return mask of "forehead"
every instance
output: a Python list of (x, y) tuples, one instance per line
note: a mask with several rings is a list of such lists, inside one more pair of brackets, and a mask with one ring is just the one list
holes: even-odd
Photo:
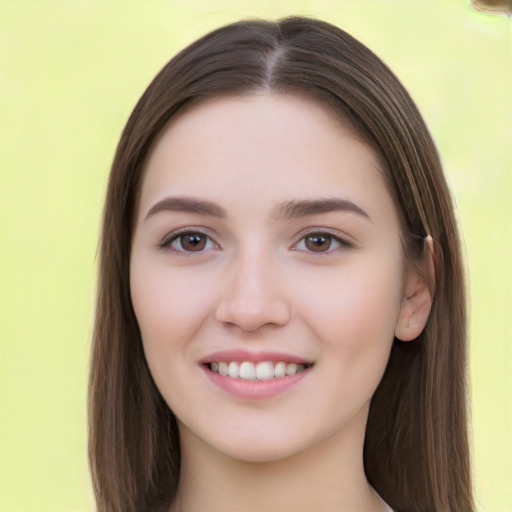
[(265, 94), (236, 97), (220, 97), (195, 105), (172, 120), (159, 136), (147, 160), (141, 194), (141, 207), (152, 200), (162, 199), (167, 194), (191, 195), (206, 194), (209, 199), (225, 202), (247, 200), (247, 204), (254, 199), (276, 201), (312, 196), (350, 195), (353, 200), (361, 200), (363, 195), (367, 203), (384, 198), (390, 202), (378, 160), (373, 151), (335, 116), (323, 106), (306, 98), (292, 95)]

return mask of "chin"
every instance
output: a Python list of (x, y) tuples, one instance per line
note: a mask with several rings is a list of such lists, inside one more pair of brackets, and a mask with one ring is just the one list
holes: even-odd
[(320, 447), (325, 444), (328, 450), (331, 438), (337, 437), (340, 432), (337, 428), (321, 431), (312, 431), (304, 425), (298, 425), (295, 431), (290, 424), (273, 428), (269, 424), (250, 427), (242, 425), (235, 431), (226, 428), (216, 436), (209, 432), (202, 438), (202, 442), (215, 451), (234, 460), (249, 463), (271, 463), (286, 460), (305, 453), (316, 447)]
[(260, 441), (249, 447), (245, 446), (242, 448), (231, 447), (230, 449), (223, 450), (226, 455), (238, 461), (253, 464), (260, 464), (271, 463), (285, 460), (304, 451), (305, 447), (286, 447), (280, 446), (278, 447), (269, 443), (268, 445)]

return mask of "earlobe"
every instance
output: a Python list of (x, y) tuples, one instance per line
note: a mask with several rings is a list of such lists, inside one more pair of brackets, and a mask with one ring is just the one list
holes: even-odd
[(430, 313), (433, 298), (435, 278), (434, 255), (434, 242), (430, 235), (425, 238), (425, 247), (423, 256), (421, 261), (411, 266), (408, 270), (405, 283), (403, 297), (395, 329), (395, 337), (402, 341), (411, 341), (417, 338), (424, 329)]

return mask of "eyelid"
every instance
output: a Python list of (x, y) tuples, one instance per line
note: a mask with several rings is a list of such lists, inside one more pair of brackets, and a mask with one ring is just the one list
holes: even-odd
[[(328, 228), (316, 228), (310, 228), (305, 231), (302, 231), (297, 237), (297, 241), (292, 246), (292, 250), (296, 250), (317, 256), (323, 256), (335, 252), (341, 248), (345, 250), (350, 250), (355, 248), (355, 244), (350, 239), (348, 235), (343, 235), (338, 232)], [(314, 235), (325, 235), (330, 237), (340, 245), (335, 248), (330, 248), (325, 251), (319, 251), (317, 252), (305, 249), (297, 249), (298, 245), (309, 236)]]
[(165, 235), (158, 244), (158, 247), (163, 250), (173, 251), (175, 253), (188, 256), (191, 255), (199, 255), (210, 249), (205, 249), (198, 251), (193, 251), (179, 250), (171, 248), (171, 244), (182, 235), (191, 234), (200, 234), (206, 236), (215, 246), (215, 248), (220, 248), (220, 244), (215, 239), (210, 230), (204, 228), (192, 226), (187, 226), (175, 229)]
[[(355, 244), (348, 235), (340, 234), (340, 232), (331, 228), (314, 227), (301, 231), (295, 238), (296, 241), (291, 245), (291, 250), (295, 250), (318, 256), (326, 255), (336, 251), (341, 248), (347, 250), (355, 248)], [(200, 234), (205, 236), (215, 245), (214, 249), (218, 249), (222, 247), (216, 240), (216, 236), (208, 229), (203, 227), (189, 226), (186, 226), (172, 230), (162, 238), (158, 244), (158, 248), (174, 252), (181, 255), (199, 255), (213, 248), (204, 249), (199, 251), (176, 250), (170, 247), (172, 243), (182, 235), (191, 234)], [(325, 235), (331, 237), (339, 246), (325, 251), (319, 251), (317, 252), (305, 249), (297, 249), (297, 246), (306, 238), (313, 235)]]

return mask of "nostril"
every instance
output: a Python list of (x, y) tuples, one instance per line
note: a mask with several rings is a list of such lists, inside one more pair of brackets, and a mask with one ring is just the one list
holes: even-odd
[(251, 300), (243, 301), (236, 299), (227, 299), (220, 302), (216, 310), (216, 319), (220, 322), (226, 325), (236, 326), (245, 331), (250, 332), (255, 331), (265, 325), (284, 325), (290, 320), (290, 309), (286, 302), (277, 298), (273, 299), (253, 298)]

